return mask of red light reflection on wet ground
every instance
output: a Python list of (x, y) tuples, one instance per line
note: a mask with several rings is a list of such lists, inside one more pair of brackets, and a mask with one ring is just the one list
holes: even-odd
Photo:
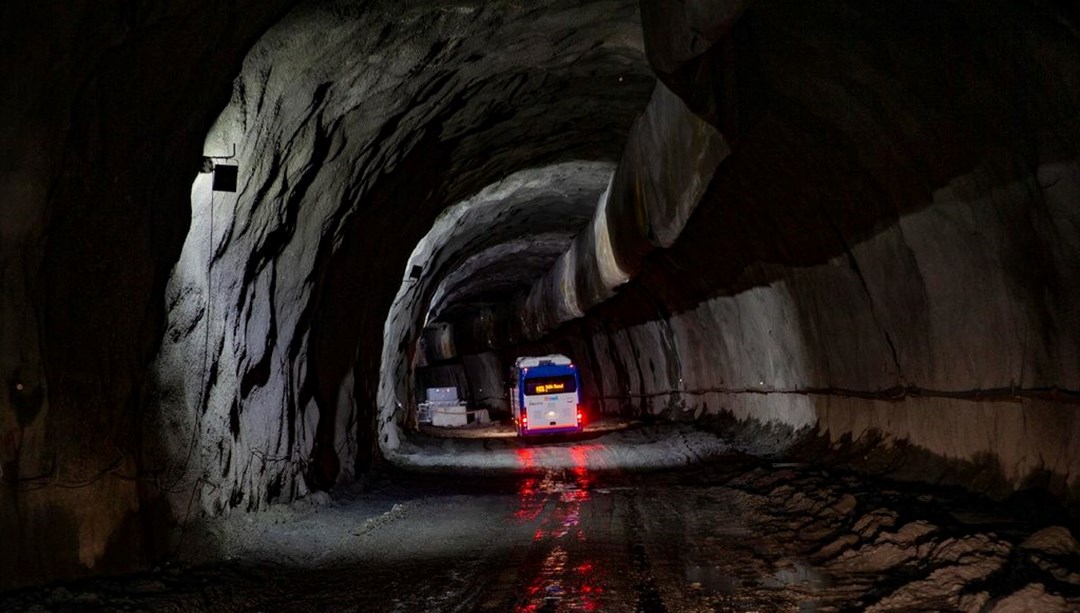
[[(589, 487), (594, 479), (588, 470), (585, 450), (571, 447), (569, 453), (573, 461), (570, 470), (554, 469), (546, 471), (542, 478), (528, 477), (521, 481), (518, 493), (519, 504), (513, 519), (525, 522), (537, 519), (548, 504), (554, 504), (553, 510), (545, 516), (533, 537), (533, 550), (523, 570), (518, 600), (513, 610), (520, 613), (547, 611), (601, 611), (605, 586), (601, 565), (589, 555), (589, 537), (581, 519), (590, 499)], [(518, 455), (526, 469), (535, 468), (533, 450), (521, 448)]]
[[(540, 478), (529, 476), (521, 481), (518, 491), (518, 507), (513, 516), (514, 520), (525, 523), (535, 520), (541, 513), (546, 503), (547, 493)], [(515, 451), (523, 469), (530, 472), (535, 471), (534, 450), (526, 448), (520, 448)]]

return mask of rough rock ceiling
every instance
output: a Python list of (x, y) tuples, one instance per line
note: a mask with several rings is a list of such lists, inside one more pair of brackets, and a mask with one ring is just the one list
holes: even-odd
[[(615, 160), (631, 122), (643, 106), (653, 82), (643, 56), (636, 3), (623, 0), (582, 4), (565, 2), (460, 4), (450, 7), (440, 2), (378, 3), (357, 8), (348, 2), (315, 3), (296, 10), (262, 38), (247, 57), (230, 103), (207, 138), (207, 152), (228, 151), (235, 142), (242, 173), (238, 195), (210, 195), (206, 178), (197, 180), (192, 190), (192, 230), (168, 288), (169, 328), (155, 371), (166, 397), (177, 400), (165, 413), (200, 432), (201, 463), (228, 484), (204, 502), (210, 509), (231, 506), (250, 508), (348, 478), (367, 464), (375, 446), (366, 425), (371, 423), (384, 322), (414, 246), (446, 207), (515, 172), (568, 160)], [(586, 219), (608, 174), (583, 163), (518, 208), (509, 208), (506, 218), (464, 234), (444, 258), (449, 265), (487, 247), (535, 231), (573, 234)], [(165, 446), (181, 456), (188, 441), (182, 435)], [(408, 345), (405, 338), (389, 337), (386, 346), (400, 352)], [(271, 466), (260, 457), (280, 458)]]

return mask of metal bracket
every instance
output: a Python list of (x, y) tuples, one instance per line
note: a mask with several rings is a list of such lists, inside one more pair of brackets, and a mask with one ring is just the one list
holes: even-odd
[(231, 155), (225, 156), (203, 156), (202, 166), (200, 172), (203, 173), (210, 173), (214, 171), (215, 164), (213, 160), (228, 160), (234, 158), (236, 155), (236, 144), (232, 143), (232, 151)]
[(214, 173), (212, 191), (232, 192), (236, 192), (237, 185), (238, 167), (236, 164), (216, 164), (214, 160), (230, 160), (236, 156), (236, 144), (232, 143), (232, 154), (225, 156), (203, 156), (202, 166), (199, 172), (205, 174)]

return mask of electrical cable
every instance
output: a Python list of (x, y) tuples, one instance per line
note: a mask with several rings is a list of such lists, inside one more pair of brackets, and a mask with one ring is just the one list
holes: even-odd
[[(196, 407), (197, 413), (187, 454), (181, 473), (171, 484), (169, 491), (176, 493), (181, 490), (173, 489), (186, 475), (201, 426), (202, 418), (206, 411), (210, 400), (209, 385), (209, 351), (212, 304), (212, 271), (215, 247), (214, 240), (214, 191), (211, 185), (209, 216), (209, 234), (207, 256), (206, 294), (204, 312), (204, 346), (201, 378), (202, 382), (199, 405)], [(191, 489), (191, 493), (186, 506), (183, 519), (179, 524), (180, 530), (172, 557), (177, 557), (182, 547), (190, 518), (191, 508), (200, 486), (204, 483), (205, 474), (197, 478)]]
[(179, 475), (172, 479), (168, 485), (161, 488), (165, 491), (174, 493), (180, 491), (176, 489), (176, 485), (182, 481), (187, 473), (201, 426), (202, 417), (206, 410), (209, 402), (209, 350), (212, 307), (212, 270), (214, 259), (214, 212), (215, 206), (214, 191), (211, 185), (210, 195), (209, 218), (209, 232), (207, 254), (206, 289), (203, 318), (204, 324), (204, 342), (201, 379), (202, 383), (199, 404), (196, 408), (196, 422), (194, 426), (185, 459)]

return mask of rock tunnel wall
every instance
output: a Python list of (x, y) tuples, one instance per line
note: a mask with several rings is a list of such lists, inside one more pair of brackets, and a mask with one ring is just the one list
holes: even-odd
[[(3, 311), (0, 344), (5, 390), (0, 407), (1, 530), (0, 567), (0, 587), (83, 573), (134, 569), (164, 551), (168, 522), (194, 513), (254, 509), (347, 479), (376, 461), (374, 408), (385, 318), (412, 248), (443, 208), (520, 169), (573, 160), (613, 160), (655, 80), (644, 60), (636, 2), (481, 3), (309, 2), (230, 3), (226, 8), (178, 1), (157, 6), (73, 3), (53, 8), (4, 3), (3, 67), (16, 96), (5, 96), (3, 173), (5, 216), (0, 243)], [(203, 155), (226, 155), (236, 144), (240, 193), (211, 195), (208, 176), (196, 175)], [(46, 31), (61, 40), (46, 50)]]
[(219, 5), (182, 1), (163, 3), (81, 2), (58, 3), (5, 2), (0, 7), (0, 71), (4, 76), (4, 94), (0, 99), (0, 381), (0, 589), (30, 581), (140, 567), (161, 548), (155, 532), (163, 517), (155, 469), (142, 455), (146, 367), (160, 340), (163, 314), (162, 289), (187, 233), (190, 182), (200, 163), (203, 137), (225, 101), (246, 49), (289, 8), (290, 1), (242, 2)]
[[(976, 17), (958, 6), (906, 7), (749, 3), (718, 7), (644, 2), (647, 50), (655, 71), (695, 114), (724, 134), (719, 170), (696, 174), (711, 179), (675, 241), (659, 241), (648, 225), (676, 200), (672, 193), (649, 193), (634, 179), (630, 190), (609, 189), (598, 210), (616, 269), (637, 274), (612, 297), (596, 290), (603, 266), (594, 223), (517, 308), (525, 336), (538, 342), (512, 345), (507, 355), (561, 350), (586, 364), (586, 391), (602, 413), (662, 414), (675, 419), (724, 416), (744, 422), (749, 448), (760, 453), (812, 448), (813, 454), (848, 458), (856, 467), (925, 480), (946, 480), (1002, 496), (1023, 488), (1043, 489), (1075, 506), (1080, 490), (1080, 311), (1080, 52), (1070, 17), (1034, 5), (994, 3)], [(683, 137), (681, 150), (647, 138), (641, 155), (624, 156), (612, 185), (644, 162), (690, 170), (716, 146)], [(464, 355), (480, 346), (460, 322), (452, 346)], [(778, 427), (777, 434), (763, 437), (757, 423)]]
[(956, 482), (998, 495), (1033, 486), (1076, 504), (1080, 491), (1080, 374), (1080, 165), (1080, 72), (1078, 39), (1066, 18), (1026, 6), (995, 4), (971, 24), (958, 7), (926, 7), (899, 15), (829, 3), (808, 10), (778, 2), (747, 7), (737, 21), (708, 30), (728, 34), (706, 50), (676, 58), (673, 50), (650, 48), (650, 59), (664, 81), (732, 141), (732, 153), (723, 163), (674, 247), (649, 255), (639, 274), (614, 297), (559, 333), (586, 340), (589, 368), (597, 372), (605, 411), (632, 410), (681, 418), (721, 414), (751, 423), (782, 425), (776, 438), (754, 437), (751, 446), (756, 451), (785, 451), (807, 432), (820, 438), (814, 452), (847, 456), (855, 466), (911, 478)]
[[(502, 283), (511, 283), (504, 295), (513, 295), (516, 288), (543, 273), (568, 247), (593, 214), (605, 185), (610, 181), (613, 163), (576, 161), (518, 171), (445, 210), (415, 247), (404, 270), (419, 272), (414, 279), (411, 275), (402, 282), (387, 317), (383, 337), (402, 341), (383, 344), (379, 395), (381, 444), (385, 453), (398, 446), (402, 426), (409, 426), (406, 407), (414, 408), (427, 384), (458, 387), (460, 396), (475, 402), (495, 403), (503, 377), (502, 368), (483, 351), (449, 364), (445, 362), (457, 356), (454, 327), (442, 322), (424, 323), (441, 315), (447, 303), (461, 309), (469, 294), (479, 289), (490, 292)], [(489, 327), (488, 308), (467, 308), (474, 325), (469, 336), (482, 346), (493, 347), (502, 337)], [(401, 349), (421, 346), (414, 354)]]
[[(696, 205), (676, 206), (681, 235), (611, 244), (620, 269), (637, 273), (615, 296), (541, 340), (590, 357), (592, 394), (645, 411), (732, 416), (816, 431), (828, 444), (884, 439), (910, 453), (900, 472), (952, 466), (960, 481), (999, 493), (1032, 484), (1076, 500), (1077, 293), (1080, 105), (1076, 15), (1054, 3), (677, 3), (645, 0), (645, 50), (635, 1), (513, 3), (311, 2), (283, 16), (295, 3), (64, 3), (63, 8), (4, 2), (1, 63), (14, 92), (3, 104), (0, 359), (5, 392), (0, 398), (0, 542), (0, 586), (139, 567), (161, 552), (169, 515), (254, 509), (350, 478), (371, 467), (378, 453), (376, 411), (384, 327), (411, 250), (444, 209), (519, 171), (563, 162), (622, 160), (629, 128), (655, 86), (643, 52), (666, 88), (731, 147)], [(237, 144), (241, 192), (210, 197), (200, 155), (228, 152)], [(546, 329), (577, 313), (537, 308)], [(569, 281), (579, 297), (597, 292), (585, 276)], [(447, 286), (446, 310), (469, 293)], [(610, 225), (640, 223), (607, 210)], [(412, 338), (389, 339), (406, 353)]]
[[(973, 224), (973, 208), (994, 209), (993, 216), (1032, 208), (1030, 188), (995, 194), (994, 201), (942, 200), (825, 264), (794, 270), (762, 271), (760, 283), (735, 295), (714, 297), (687, 311), (623, 328), (591, 320), (591, 370), (604, 373), (600, 395), (606, 412), (634, 411), (685, 420), (723, 412), (736, 418), (786, 426), (784, 438), (772, 445), (752, 440), (751, 451), (781, 452), (799, 440), (798, 430), (811, 428), (839, 452), (855, 446), (873, 457), (853, 458), (854, 465), (925, 480), (939, 477), (1002, 495), (1023, 487), (1040, 487), (1076, 501), (1080, 460), (1074, 336), (1076, 313), (1070, 309), (1046, 312), (1041, 319), (1009, 302), (1025, 280), (994, 273), (1002, 252), (1015, 247), (1008, 228)], [(1053, 218), (1057, 227), (1076, 238), (1077, 208), (1068, 200), (1059, 200)], [(1064, 273), (1074, 264), (1072, 256), (1059, 250), (1052, 265)], [(1062, 178), (1079, 186), (1076, 166), (1059, 168)], [(915, 290), (922, 290), (920, 305), (909, 300)]]
[[(235, 142), (241, 178), (238, 194), (212, 194), (207, 175), (192, 186), (192, 230), (167, 288), (168, 328), (154, 370), (165, 440), (161, 455), (172, 460), (182, 490), (196, 489), (198, 509), (211, 513), (256, 509), (346, 481), (369, 469), (391, 433), (376, 443), (375, 401), (383, 350), (405, 357), (412, 342), (407, 326), (383, 343), (384, 326), (397, 288), (410, 273), (409, 254), (444, 209), (511, 175), (563, 163), (563, 181), (540, 200), (531, 230), (552, 233), (575, 217), (573, 190), (600, 190), (626, 132), (653, 83), (641, 47), (636, 4), (624, 1), (581, 6), (557, 2), (522, 7), (511, 3), (480, 3), (447, 10), (439, 3), (378, 3), (360, 8), (349, 2), (318, 3), (297, 9), (263, 37), (247, 57), (232, 100), (207, 138), (207, 152), (229, 151)], [(485, 236), (463, 235), (440, 257), (461, 259), (484, 248)], [(583, 223), (597, 200), (588, 196)], [(543, 240), (533, 240), (531, 251), (542, 252)], [(427, 275), (435, 260), (418, 263)]]
[(599, 203), (591, 225), (578, 235), (574, 243), (534, 285), (520, 306), (523, 333), (527, 338), (538, 339), (560, 324), (580, 317), (589, 309), (614, 295), (614, 290), (638, 270), (644, 256), (655, 248), (670, 246), (678, 236), (701, 197), (718, 164), (729, 152), (726, 142), (716, 129), (699, 118), (663, 84), (658, 84), (647, 107), (632, 127), (622, 159)]
[[(647, 50), (655, 71), (695, 114), (724, 135), (724, 142), (682, 138), (674, 148), (659, 138), (639, 140), (642, 154), (623, 157), (613, 187), (654, 163), (672, 176), (707, 178), (677, 240), (661, 241), (649, 224), (676, 200), (672, 193), (649, 193), (636, 178), (604, 194), (594, 224), (533, 288), (526, 301), (499, 312), (508, 322), (502, 357), (560, 350), (585, 363), (585, 388), (597, 411), (711, 419), (719, 415), (743, 421), (748, 432), (761, 433), (754, 423), (778, 426), (780, 434), (748, 437), (749, 448), (763, 453), (804, 449), (903, 477), (954, 482), (1002, 496), (1023, 488), (1040, 488), (1075, 505), (1078, 493), (1080, 323), (1080, 173), (1078, 41), (1070, 17), (1040, 6), (994, 3), (976, 17), (959, 7), (853, 7), (835, 1), (811, 8), (783, 3), (673, 6), (645, 1)], [(474, 321), (441, 328), (446, 357), (492, 349), (476, 338)], [(636, 276), (625, 285), (601, 283), (606, 259), (611, 270)], [(720, 169), (690, 171), (712, 153)], [(653, 112), (659, 121), (661, 135), (673, 115)]]

